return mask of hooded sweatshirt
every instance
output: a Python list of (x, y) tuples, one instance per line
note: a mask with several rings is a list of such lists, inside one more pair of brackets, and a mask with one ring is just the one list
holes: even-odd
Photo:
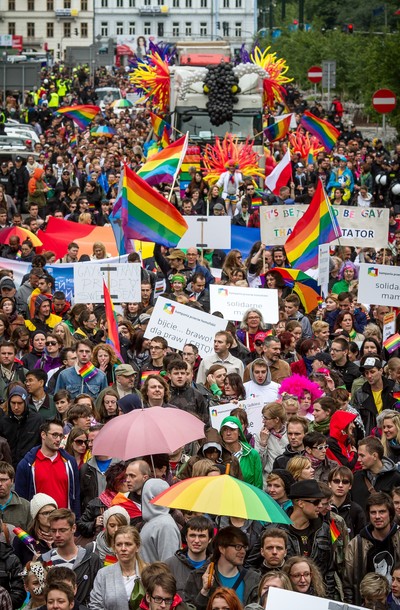
[(141, 531), (141, 553), (143, 560), (147, 563), (152, 563), (156, 561), (162, 561), (174, 555), (181, 545), (181, 539), (179, 529), (174, 520), (169, 513), (169, 509), (166, 507), (157, 506), (150, 503), (152, 499), (163, 491), (169, 488), (169, 484), (161, 479), (150, 479), (145, 482), (142, 491), (142, 518), (145, 523)]
[(254, 450), (248, 443), (246, 439), (240, 422), (238, 418), (233, 416), (229, 416), (224, 418), (221, 424), (220, 431), (227, 422), (235, 423), (238, 427), (239, 431), (239, 440), (241, 447), (239, 451), (233, 455), (239, 459), (240, 467), (244, 481), (253, 485), (261, 489), (263, 488), (262, 465), (261, 459), (257, 451)]
[(351, 449), (351, 440), (345, 431), (345, 428), (357, 418), (356, 414), (345, 411), (339, 410), (332, 414), (330, 425), (329, 436), (327, 439), (328, 448), (326, 456), (327, 458), (336, 462), (340, 465), (346, 466), (352, 470), (356, 468), (358, 458), (357, 453)]
[(44, 170), (41, 168), (36, 168), (33, 173), (33, 174), (28, 183), (28, 203), (35, 203), (39, 205), (39, 207), (44, 207), (47, 201), (46, 196), (45, 188), (47, 188), (43, 180)]
[(262, 397), (263, 400), (268, 403), (276, 401), (278, 398), (278, 394), (279, 384), (272, 381), (269, 366), (267, 369), (267, 375), (265, 381), (261, 384), (257, 383), (254, 378), (254, 369), (255, 365), (262, 365), (265, 367), (267, 363), (264, 359), (258, 358), (250, 365), (250, 381), (244, 383), (247, 398), (258, 397)]

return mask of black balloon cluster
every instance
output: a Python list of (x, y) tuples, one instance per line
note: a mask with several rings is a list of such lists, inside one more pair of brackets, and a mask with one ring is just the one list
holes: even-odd
[(203, 92), (210, 97), (206, 105), (210, 120), (213, 125), (218, 126), (227, 121), (231, 121), (233, 116), (233, 105), (238, 102), (238, 98), (236, 94), (240, 92), (238, 85), (238, 78), (234, 73), (232, 64), (221, 62), (219, 65), (210, 67), (204, 81)]

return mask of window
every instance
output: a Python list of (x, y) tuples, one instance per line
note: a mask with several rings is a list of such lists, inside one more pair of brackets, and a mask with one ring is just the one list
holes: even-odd
[(35, 23), (31, 22), (28, 22), (27, 25), (27, 37), (30, 38), (34, 38), (35, 36)]
[(162, 22), (158, 22), (157, 25), (157, 36), (160, 37), (164, 36), (164, 23)]
[(123, 8), (123, 0), (117, 0), (116, 3), (117, 8)]
[(200, 7), (203, 8), (207, 8), (207, 0), (200, 0)]
[(16, 23), (14, 22), (9, 22), (8, 25), (8, 34), (11, 35), (15, 35), (16, 31)]
[(108, 37), (108, 22), (101, 22), (100, 32), (102, 37)]
[(235, 7), (238, 8), (242, 8), (242, 0), (235, 0)]
[(134, 8), (135, 6), (135, 0), (129, 0), (129, 8)]
[(185, 35), (187, 36), (191, 36), (192, 34), (192, 24), (188, 22), (186, 22), (185, 25)]
[(175, 8), (179, 8), (179, 4), (180, 4), (179, 0), (173, 0), (173, 7)]
[(47, 0), (47, 12), (53, 12), (54, 10), (54, 0)]
[(71, 9), (71, 0), (64, 0), (63, 4), (64, 4), (63, 8), (66, 9)]
[(135, 22), (129, 22), (129, 26), (128, 31), (129, 35), (135, 35), (136, 33)]
[(8, 10), (11, 11), (15, 11), (15, 0), (9, 0), (8, 3)]
[(242, 26), (241, 22), (236, 22), (235, 25), (235, 36), (237, 37), (241, 37), (242, 35)]
[(179, 37), (179, 23), (175, 22), (173, 22), (172, 27), (172, 36), (175, 37)]
[(201, 22), (200, 25), (200, 36), (207, 36), (207, 23), (205, 22)]
[(80, 24), (80, 32), (81, 38), (88, 38), (88, 23), (84, 22)]
[(53, 38), (54, 36), (54, 23), (50, 22), (49, 21), (46, 25), (46, 34), (47, 38)]
[(229, 8), (229, 0), (223, 0), (223, 8)]
[(71, 38), (71, 23), (64, 23), (63, 26), (63, 34), (64, 38)]
[(117, 22), (116, 25), (116, 35), (123, 35), (124, 33), (124, 26), (123, 22)]
[(192, 0), (185, 0), (185, 7), (188, 8), (192, 8)]
[(88, 11), (88, 0), (81, 0), (81, 11)]
[(223, 31), (223, 36), (229, 36), (229, 22), (224, 22), (222, 23)]
[(27, 9), (29, 12), (33, 12), (35, 9), (35, 4), (34, 0), (28, 0), (27, 5)]
[(101, 0), (101, 8), (108, 8), (108, 0)]
[(147, 36), (151, 35), (151, 23), (149, 22), (145, 22), (144, 25), (144, 35), (148, 35)]

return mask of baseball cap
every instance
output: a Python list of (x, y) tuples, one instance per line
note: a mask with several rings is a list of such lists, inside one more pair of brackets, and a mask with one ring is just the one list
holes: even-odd
[(170, 254), (165, 257), (168, 259), (179, 259), (177, 258), (184, 260), (186, 259), (186, 254), (180, 249), (174, 249)]
[(4, 288), (9, 289), (16, 288), (14, 281), (9, 277), (3, 277), (0, 282), (0, 289)]
[(233, 429), (239, 429), (239, 426), (234, 422), (229, 421), (225, 422), (221, 428), (226, 427)]
[(118, 365), (115, 369), (115, 375), (118, 376), (132, 376), (136, 374), (136, 373), (132, 366), (128, 364), (120, 364), (122, 365)]
[(375, 367), (379, 369), (381, 369), (383, 366), (382, 360), (380, 358), (373, 356), (367, 356), (363, 357), (360, 363), (360, 371), (363, 372), (367, 370), (369, 370)]
[(2, 162), (1, 165), (1, 167), (8, 167), (8, 164), (6, 162)]
[(214, 205), (213, 209), (216, 210), (224, 210), (224, 207), (222, 203), (218, 203)]
[(260, 341), (264, 342), (265, 338), (269, 335), (265, 332), (257, 332), (254, 338), (254, 341)]
[(15, 158), (15, 162), (19, 162), (23, 161), (23, 158), (19, 155), (18, 154)]

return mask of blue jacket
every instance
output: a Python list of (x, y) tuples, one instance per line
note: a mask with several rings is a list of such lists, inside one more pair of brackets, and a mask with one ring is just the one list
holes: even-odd
[[(357, 308), (353, 311), (354, 319), (354, 329), (359, 333), (363, 333), (365, 327), (368, 323), (368, 319), (366, 315), (362, 310)], [(330, 333), (333, 333), (333, 330), (337, 317), (341, 311), (340, 309), (333, 310), (335, 311), (326, 312), (324, 317), (324, 321), (328, 323), (330, 328)]]
[[(30, 501), (34, 495), (39, 492), (36, 489), (33, 474), (33, 464), (36, 458), (37, 453), (42, 446), (36, 446), (27, 453), (19, 463), (16, 470), (15, 483), (15, 491), (22, 497)], [(66, 465), (69, 483), (69, 507), (75, 514), (78, 519), (80, 516), (80, 487), (78, 467), (75, 459), (63, 449), (59, 449), (61, 456), (66, 461)]]
[(54, 393), (58, 392), (61, 389), (66, 389), (70, 392), (72, 399), (82, 393), (87, 393), (95, 400), (96, 400), (100, 392), (108, 387), (107, 378), (103, 372), (97, 369), (97, 375), (91, 379), (85, 380), (76, 372), (75, 367), (69, 367), (61, 372), (58, 376)]

